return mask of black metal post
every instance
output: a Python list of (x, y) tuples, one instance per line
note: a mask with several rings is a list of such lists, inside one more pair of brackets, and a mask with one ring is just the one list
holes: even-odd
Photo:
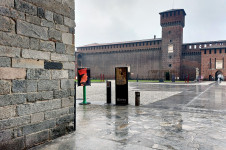
[(138, 81), (138, 73), (137, 75), (137, 83)]
[(135, 106), (140, 106), (140, 92), (135, 92)]
[(111, 81), (108, 81), (106, 82), (107, 86), (107, 92), (106, 90), (107, 96), (107, 104), (111, 104)]
[(76, 131), (76, 80), (74, 83), (74, 131)]

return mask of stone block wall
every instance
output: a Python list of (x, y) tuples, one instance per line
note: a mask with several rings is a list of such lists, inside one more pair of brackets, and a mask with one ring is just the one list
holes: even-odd
[(74, 0), (0, 0), (0, 149), (26, 149), (68, 133), (73, 130), (73, 124), (74, 117), (73, 110), (74, 98), (73, 100), (74, 92), (75, 61), (74, 52), (74, 30), (75, 24), (74, 20), (75, 16), (74, 11)]

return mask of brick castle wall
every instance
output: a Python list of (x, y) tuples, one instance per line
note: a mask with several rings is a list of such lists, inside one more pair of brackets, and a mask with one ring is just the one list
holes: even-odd
[[(189, 74), (189, 77), (191, 80), (195, 80), (196, 78), (196, 72), (195, 68), (199, 68), (199, 76), (200, 76), (205, 80), (209, 80), (209, 75), (212, 75), (215, 79), (215, 75), (214, 74), (218, 71), (215, 69), (211, 69), (207, 68), (209, 67), (208, 65), (210, 57), (212, 58), (212, 64), (214, 60), (215, 62), (215, 58), (222, 57), (223, 59), (224, 55), (224, 51), (222, 49), (222, 53), (217, 52), (217, 57), (215, 57), (214, 52), (214, 50), (211, 56), (207, 53), (207, 55), (204, 55), (204, 51), (200, 49), (207, 49), (211, 47), (218, 46), (222, 46), (226, 45), (226, 41), (206, 41), (208, 42), (203, 42), (189, 43), (183, 44), (182, 49), (182, 59), (181, 74), (183, 79), (185, 76)], [(202, 69), (202, 73), (201, 71)]]
[[(216, 72), (219, 71), (224, 75), (222, 76), (226, 76), (226, 67), (225, 69), (226, 63), (225, 61), (226, 57), (226, 48), (222, 48), (210, 49), (207, 48), (206, 50), (201, 50), (201, 76), (202, 76), (204, 80), (209, 80), (209, 76), (212, 76), (216, 81)], [(222, 69), (216, 69), (216, 61), (218, 60), (222, 60), (223, 64)], [(211, 50), (211, 54), (210, 52)]]
[(74, 64), (75, 59), (74, 54), (74, 29), (75, 25), (74, 20), (74, 0), (1, 0), (0, 3), (0, 149), (26, 149), (70, 132), (73, 128), (72, 124), (73, 120), (74, 72), (75, 65)]
[(157, 49), (144, 49), (140, 50), (122, 51), (117, 51), (109, 53), (110, 52), (94, 53), (82, 53), (78, 58), (78, 66), (81, 67), (89, 67), (91, 70), (91, 74), (92, 78), (96, 78), (98, 79), (100, 78), (100, 74), (104, 74), (104, 75), (106, 79), (114, 79), (115, 71), (115, 67), (124, 66), (130, 67), (129, 72), (129, 78), (131, 79), (135, 79), (137, 78), (137, 74), (139, 74), (139, 79), (158, 79), (159, 77), (158, 70), (159, 72), (160, 64), (160, 49), (156, 48)]

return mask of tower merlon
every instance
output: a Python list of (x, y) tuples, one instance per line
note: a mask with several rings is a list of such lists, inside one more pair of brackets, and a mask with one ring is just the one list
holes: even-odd
[(163, 12), (158, 13), (160, 14), (160, 24), (162, 27), (167, 26), (181, 25), (183, 28), (185, 25), (185, 17), (186, 13), (185, 13), (184, 9), (170, 9), (172, 10), (168, 10)]

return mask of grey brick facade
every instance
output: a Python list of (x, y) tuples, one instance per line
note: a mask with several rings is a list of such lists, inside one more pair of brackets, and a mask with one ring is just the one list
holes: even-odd
[(60, 136), (69, 133), (73, 128), (70, 123), (74, 120), (72, 111), (73, 103), (74, 75), (75, 62), (74, 53), (75, 48), (74, 43), (74, 32), (69, 32), (75, 27), (74, 0), (65, 0), (61, 1), (51, 0), (1, 0), (0, 3), (0, 149), (26, 149)]

